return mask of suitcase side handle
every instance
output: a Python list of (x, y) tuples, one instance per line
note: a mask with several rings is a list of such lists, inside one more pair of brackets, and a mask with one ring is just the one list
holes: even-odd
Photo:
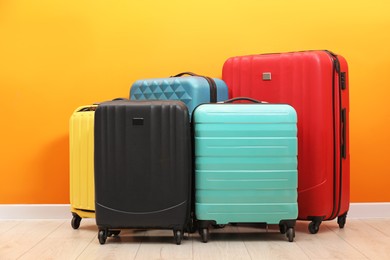
[(215, 81), (210, 77), (199, 75), (195, 73), (191, 72), (183, 72), (176, 75), (170, 77), (180, 77), (185, 75), (196, 76), (204, 78), (208, 82), (210, 89), (210, 102), (212, 103), (216, 103), (217, 101), (217, 87)]
[(343, 108), (341, 112), (341, 136), (342, 140), (341, 145), (341, 154), (343, 159), (346, 159), (347, 157), (347, 137), (346, 132), (347, 134), (347, 130), (346, 121), (347, 123), (346, 114), (346, 108)]
[(238, 98), (234, 98), (223, 101), (222, 103), (232, 103), (236, 101), (249, 101), (253, 103), (264, 103), (264, 102), (254, 99), (246, 97), (236, 97)]

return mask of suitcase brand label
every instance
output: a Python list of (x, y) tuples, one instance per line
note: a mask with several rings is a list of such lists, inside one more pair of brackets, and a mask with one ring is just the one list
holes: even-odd
[(144, 123), (144, 118), (133, 118), (132, 120), (132, 124), (135, 125), (143, 125)]
[(270, 81), (272, 77), (271, 72), (263, 72), (262, 77), (263, 80), (266, 81)]

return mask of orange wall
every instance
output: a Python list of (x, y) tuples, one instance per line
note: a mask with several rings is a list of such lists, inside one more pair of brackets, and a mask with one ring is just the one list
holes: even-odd
[(356, 1), (311, 1), (307, 0), (245, 1), (221, 1), (199, 0), (179, 1), (167, 0), (163, 1), (149, 0), (136, 1), (62, 0), (1, 0), (0, 5), (0, 110), (1, 116), (0, 139), (0, 203), (69, 203), (69, 174), (68, 121), (71, 114), (77, 106), (116, 97), (127, 97), (131, 83), (137, 79), (148, 77), (162, 77), (188, 70), (220, 78), (223, 63), (226, 58), (237, 55), (312, 49), (329, 49), (346, 57), (349, 62), (350, 76), (350, 104), (351, 198), (353, 202), (377, 202), (390, 201), (390, 165), (389, 160), (390, 134), (390, 79), (389, 75), (390, 63), (390, 0)]

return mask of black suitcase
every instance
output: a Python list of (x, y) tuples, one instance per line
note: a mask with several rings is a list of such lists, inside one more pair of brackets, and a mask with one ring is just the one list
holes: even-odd
[(190, 218), (191, 200), (191, 169), (192, 157), (189, 113), (187, 107), (180, 101), (114, 101), (102, 103), (95, 112), (95, 199), (96, 220), (99, 230), (98, 236), (100, 244), (104, 244), (107, 238), (112, 235), (118, 235), (121, 229), (133, 228), (158, 229), (173, 229), (176, 244), (180, 244)]

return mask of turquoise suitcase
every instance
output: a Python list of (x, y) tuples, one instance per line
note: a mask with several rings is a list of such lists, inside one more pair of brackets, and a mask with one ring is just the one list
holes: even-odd
[(222, 103), (200, 105), (195, 109), (193, 117), (195, 155), (195, 214), (202, 241), (207, 243), (209, 234), (209, 225), (222, 225), (230, 223), (255, 223), (278, 224), (282, 234), (286, 234), (289, 241), (293, 241), (295, 234), (294, 228), (298, 213), (297, 198), (297, 114), (293, 107), (287, 104), (249, 103), (231, 103), (243, 98), (235, 98)]
[[(201, 76), (191, 72), (186, 72), (167, 78), (140, 79), (134, 82), (130, 89), (130, 100), (180, 100), (187, 105), (190, 115), (190, 119), (193, 109), (200, 104), (207, 103), (214, 103), (218, 101), (223, 101), (228, 99), (228, 88), (224, 81), (220, 79)], [(185, 75), (191, 75), (188, 77), (181, 77)]]

